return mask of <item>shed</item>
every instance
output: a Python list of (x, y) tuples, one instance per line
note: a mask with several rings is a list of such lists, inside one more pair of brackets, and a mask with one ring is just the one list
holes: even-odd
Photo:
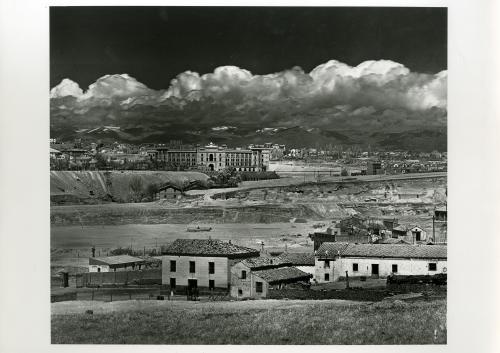
[(127, 270), (127, 268), (134, 270), (136, 266), (141, 270), (141, 266), (145, 264), (144, 260), (140, 258), (127, 255), (115, 255), (117, 256), (99, 257), (89, 257), (89, 272), (107, 272), (121, 270)]

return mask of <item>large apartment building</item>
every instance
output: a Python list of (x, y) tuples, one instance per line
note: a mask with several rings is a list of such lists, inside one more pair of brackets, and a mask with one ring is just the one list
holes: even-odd
[(271, 148), (259, 146), (250, 146), (246, 149), (240, 148), (228, 148), (226, 145), (220, 146), (211, 143), (203, 147), (197, 147), (189, 149), (162, 147), (157, 147), (152, 151), (148, 152), (152, 157), (172, 165), (184, 168), (195, 168), (216, 171), (222, 170), (228, 167), (233, 167), (240, 171), (266, 171), (269, 166), (270, 154)]

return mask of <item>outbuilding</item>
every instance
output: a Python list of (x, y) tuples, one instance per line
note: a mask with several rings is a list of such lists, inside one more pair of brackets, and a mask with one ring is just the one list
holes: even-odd
[(264, 298), (268, 296), (270, 289), (280, 289), (290, 283), (303, 282), (309, 282), (312, 275), (293, 267), (290, 262), (283, 260), (277, 257), (260, 256), (262, 257), (244, 260), (235, 264), (231, 269), (231, 296), (237, 298)]
[(145, 264), (144, 260), (140, 258), (127, 255), (115, 255), (117, 256), (99, 257), (89, 257), (89, 272), (101, 272), (122, 271), (139, 269)]

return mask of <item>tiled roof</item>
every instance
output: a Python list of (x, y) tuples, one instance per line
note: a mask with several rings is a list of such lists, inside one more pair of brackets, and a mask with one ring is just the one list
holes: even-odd
[(388, 239), (378, 240), (377, 244), (378, 243), (379, 244), (409, 244), (409, 243), (401, 239), (391, 238), (386, 238)]
[(406, 232), (407, 230), (406, 226), (400, 225), (398, 226), (393, 228), (393, 232), (394, 230), (397, 231)]
[(103, 264), (113, 265), (128, 264), (133, 263), (144, 262), (144, 260), (140, 258), (131, 256), (129, 255), (115, 255), (117, 256), (99, 257), (93, 258), (89, 258), (89, 264), (94, 264), (97, 262), (99, 262)]
[(235, 245), (228, 242), (224, 242), (220, 240), (208, 239), (177, 239), (162, 253), (165, 255), (192, 256), (207, 256), (222, 257), (235, 258), (259, 256), (259, 250)]
[(291, 265), (291, 263), (286, 261), (283, 261), (281, 258), (277, 257), (263, 256), (259, 256), (261, 257), (254, 257), (243, 260), (242, 263), (243, 264), (249, 268), (255, 270), (261, 268), (272, 267), (276, 267), (286, 265)]
[(348, 243), (344, 242), (326, 242), (321, 244), (321, 245), (316, 252), (316, 257), (323, 258), (329, 258), (333, 259), (335, 257), (345, 249), (348, 245)]
[[(447, 245), (418, 245), (396, 244), (346, 244), (340, 251), (340, 255), (344, 257), (365, 257), (388, 258), (425, 258), (434, 259), (436, 258), (447, 259)], [(321, 258), (332, 258), (338, 254), (330, 252), (326, 257), (323, 251), (332, 247), (337, 243), (325, 243), (317, 250), (317, 255)], [(320, 253), (321, 249), (323, 252)]]
[(314, 253), (310, 252), (306, 252), (308, 253), (286, 253), (282, 254), (277, 258), (279, 258), (283, 261), (288, 262), (295, 266), (314, 266), (315, 262), (315, 258)]
[(309, 279), (312, 275), (302, 271), (294, 267), (279, 267), (281, 268), (276, 268), (257, 271), (253, 272), (255, 276), (261, 278), (267, 282), (271, 284), (296, 281)]

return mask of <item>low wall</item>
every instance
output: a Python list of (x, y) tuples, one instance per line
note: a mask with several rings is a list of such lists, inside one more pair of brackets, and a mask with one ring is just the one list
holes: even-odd
[(106, 285), (128, 285), (126, 284), (144, 285), (161, 284), (161, 269), (149, 269), (151, 270), (131, 271), (105, 272), (100, 272), (84, 273), (80, 275), (77, 275), (77, 287), (94, 287)]

